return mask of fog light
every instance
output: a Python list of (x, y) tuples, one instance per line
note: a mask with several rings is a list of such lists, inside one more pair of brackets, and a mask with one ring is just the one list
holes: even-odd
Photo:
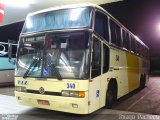
[(19, 92), (26, 92), (27, 88), (26, 90), (26, 87), (22, 86), (15, 86), (15, 90)]
[(78, 105), (73, 103), (72, 106), (74, 108), (78, 108)]

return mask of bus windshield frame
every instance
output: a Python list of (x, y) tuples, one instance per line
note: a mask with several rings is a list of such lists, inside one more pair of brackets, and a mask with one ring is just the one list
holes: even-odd
[(41, 78), (70, 79), (88, 79), (89, 77), (89, 59), (90, 54), (89, 43), (90, 35), (88, 31), (81, 31), (77, 30), (79, 31), (69, 32), (52, 32), (48, 33), (46, 32), (41, 34), (31, 35), (23, 37), (23, 35), (20, 39), (18, 51), (17, 56), (17, 61), (15, 75), (17, 77), (26, 77)]

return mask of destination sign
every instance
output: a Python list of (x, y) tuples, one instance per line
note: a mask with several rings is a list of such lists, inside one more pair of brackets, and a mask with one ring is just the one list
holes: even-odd
[(45, 37), (46, 36), (39, 36), (35, 37), (31, 37), (25, 38), (25, 42), (33, 42), (44, 41)]

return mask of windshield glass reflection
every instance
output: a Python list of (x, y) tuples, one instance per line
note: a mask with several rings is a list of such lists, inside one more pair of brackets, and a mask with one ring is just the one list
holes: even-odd
[[(89, 57), (88, 33), (84, 32), (74, 32), (72, 33), (49, 33), (43, 36), (39, 35), (40, 36), (35, 36), (28, 38), (22, 38), (21, 40), (18, 57), (18, 61), (16, 73), (16, 76), (23, 76), (29, 68), (29, 72), (25, 75), (27, 76), (34, 77), (40, 77), (55, 78), (59, 79), (64, 78), (75, 78), (84, 79), (88, 77), (88, 55)], [(36, 60), (35, 64), (31, 66), (31, 65), (35, 60), (36, 58)]]

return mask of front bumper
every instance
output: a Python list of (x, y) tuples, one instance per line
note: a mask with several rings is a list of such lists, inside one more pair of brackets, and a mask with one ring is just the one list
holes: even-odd
[[(15, 94), (18, 104), (29, 106), (31, 106), (39, 108), (48, 109), (58, 111), (73, 113), (78, 114), (88, 114), (88, 99), (87, 95), (88, 97), (88, 92), (86, 92), (86, 97), (84, 98), (75, 98), (69, 97), (57, 96), (45, 95), (39, 94), (35, 94), (20, 92), (15, 91)], [(38, 104), (37, 100), (39, 99), (40, 100), (45, 100), (49, 101), (49, 105), (46, 105)], [(78, 107), (75, 107), (76, 106)]]

